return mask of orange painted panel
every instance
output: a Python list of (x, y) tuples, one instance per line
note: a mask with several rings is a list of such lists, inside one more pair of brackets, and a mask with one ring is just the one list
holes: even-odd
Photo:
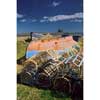
[(78, 43), (72, 39), (74, 38), (71, 36), (67, 36), (69, 37), (55, 39), (48, 40), (44, 40), (32, 41), (29, 45), (27, 49), (28, 51), (37, 50), (46, 50), (50, 49), (55, 50), (62, 50), (66, 48), (70, 48), (74, 45)]

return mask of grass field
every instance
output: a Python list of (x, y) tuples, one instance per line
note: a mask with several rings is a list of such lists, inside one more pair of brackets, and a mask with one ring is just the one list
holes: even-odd
[[(17, 100), (73, 100), (69, 97), (67, 97), (67, 95), (60, 93), (49, 90), (37, 89), (39, 88), (34, 87), (30, 87), (25, 85), (19, 84), (17, 84)], [(26, 48), (28, 44), (27, 43), (23, 41), (18, 41), (17, 39), (17, 59), (18, 59), (23, 56), (24, 56), (26, 49)], [(21, 72), (21, 71), (23, 68), (23, 66), (21, 65), (17, 65), (17, 73)]]

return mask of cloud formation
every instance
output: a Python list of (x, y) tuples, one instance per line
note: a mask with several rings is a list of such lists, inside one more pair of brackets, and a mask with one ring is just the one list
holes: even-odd
[(50, 16), (51, 17), (44, 16), (43, 19), (40, 20), (40, 22), (53, 22), (66, 20), (77, 19), (82, 19), (83, 17), (83, 13), (81, 12), (77, 13), (75, 13), (71, 15), (62, 15)]
[(21, 19), (20, 22), (26, 22), (28, 20), (24, 19)]
[(21, 14), (17, 13), (17, 18), (22, 18), (25, 17)]
[(40, 20), (41, 24), (42, 22), (46, 22), (48, 20), (42, 19)]
[(71, 22), (79, 22), (80, 23), (84, 21), (81, 19), (73, 19), (75, 20), (71, 20)]
[(52, 4), (53, 7), (59, 6), (61, 3), (62, 2), (59, 2), (53, 1)]

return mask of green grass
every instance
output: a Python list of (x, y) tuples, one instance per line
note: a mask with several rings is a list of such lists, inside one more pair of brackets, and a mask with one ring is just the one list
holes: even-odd
[[(28, 44), (26, 42), (22, 41), (18, 41), (18, 38), (17, 41), (17, 59), (18, 59), (24, 56), (26, 51), (27, 46)], [(23, 68), (23, 66), (21, 65), (17, 65), (17, 73), (20, 73)]]
[(31, 87), (27, 86), (18, 84), (17, 87), (17, 100), (72, 100), (69, 98), (65, 96), (67, 95), (63, 95), (60, 93), (55, 93), (49, 90), (37, 89), (39, 88)]
[[(17, 84), (17, 100), (73, 100), (71, 98), (67, 97), (67, 95), (60, 93), (55, 92), (57, 93), (53, 92), (55, 91), (47, 90), (39, 89), (35, 87), (30, 87), (25, 85), (19, 84)], [(17, 59), (18, 59), (23, 56), (24, 56), (26, 50), (27, 44), (26, 42), (22, 41), (17, 41)], [(22, 65), (17, 65), (17, 73), (21, 72), (21, 71), (23, 67)]]
[(28, 44), (26, 42), (22, 41), (17, 41), (17, 59), (18, 59), (23, 56), (25, 55), (26, 49)]

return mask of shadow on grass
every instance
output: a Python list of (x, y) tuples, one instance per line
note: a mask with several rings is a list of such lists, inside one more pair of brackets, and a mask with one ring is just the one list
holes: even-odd
[(20, 84), (21, 84), (21, 81), (20, 74), (17, 74), (17, 83)]
[(25, 84), (21, 83), (21, 81), (20, 74), (17, 74), (17, 82), (18, 84), (22, 84), (30, 87), (35, 87), (39, 89), (45, 90), (49, 90), (50, 92), (51, 97), (60, 98), (66, 99), (67, 98), (71, 98), (73, 100), (83, 100), (83, 81), (81, 86), (82, 87), (80, 92), (80, 90), (78, 90), (80, 87), (77, 87), (77, 84), (75, 88), (75, 93), (73, 94), (69, 94), (65, 92), (60, 91), (52, 89), (53, 88), (43, 88), (38, 86), (34, 84), (35, 85), (31, 84), (33, 85), (29, 84), (31, 85), (27, 84)]
[[(30, 87), (34, 87), (39, 89), (46, 90), (45, 93), (46, 95), (46, 91), (50, 91), (50, 95), (49, 93), (50, 97), (60, 98), (64, 98), (62, 99), (66, 98), (71, 97), (65, 93), (53, 90), (54, 89), (47, 88), (43, 88), (36, 85), (30, 85), (21, 83), (20, 73), (19, 75), (18, 73), (17, 78), (17, 82), (18, 84), (22, 84)], [(43, 93), (44, 93), (44, 92), (43, 91)]]
[(52, 97), (61, 98), (67, 98), (72, 97), (70, 95), (63, 92), (55, 91), (56, 90), (51, 90), (51, 95)]
[(26, 42), (31, 42), (33, 40), (29, 38), (24, 41)]
[(25, 55), (21, 57), (22, 58), (17, 59), (17, 64), (22, 65), (23, 63), (26, 59)]

